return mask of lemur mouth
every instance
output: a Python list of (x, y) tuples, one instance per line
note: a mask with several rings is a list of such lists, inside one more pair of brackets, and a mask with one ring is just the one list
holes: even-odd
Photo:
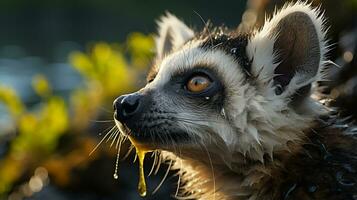
[(155, 150), (156, 148), (153, 144), (155, 143), (151, 142), (149, 137), (132, 130), (125, 124), (115, 120), (115, 123), (120, 132), (120, 133), (129, 138), (132, 143), (135, 141), (135, 145), (137, 146), (141, 146), (142, 149), (151, 150)]
[(150, 129), (140, 128), (136, 127), (131, 129), (127, 124), (119, 122), (120, 121), (115, 120), (116, 125), (119, 129), (122, 134), (129, 137), (133, 141), (137, 144), (144, 147), (146, 149), (154, 150), (155, 149), (166, 149), (171, 146), (175, 144), (179, 144), (188, 143), (191, 139), (188, 133), (184, 132), (185, 131), (173, 130), (169, 131), (165, 130), (155, 129), (156, 128)]

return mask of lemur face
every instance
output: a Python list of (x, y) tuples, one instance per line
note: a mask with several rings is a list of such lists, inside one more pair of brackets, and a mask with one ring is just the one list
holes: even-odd
[(116, 101), (116, 119), (122, 123), (121, 128), (124, 132), (130, 132), (130, 137), (142, 144), (170, 150), (177, 148), (192, 148), (213, 143), (227, 144), (236, 140), (234, 127), (232, 127), (226, 113), (226, 104), (233, 100), (229, 97), (234, 93), (245, 92), (248, 86), (244, 84), (248, 75), (246, 69), (250, 64), (244, 50), (247, 46), (248, 36), (244, 35), (232, 36), (217, 32), (214, 38), (193, 39), (185, 44), (182, 48), (160, 60), (148, 76), (148, 84), (141, 90), (133, 94), (121, 96)]
[[(136, 141), (142, 144), (164, 149), (177, 148), (177, 145), (184, 146), (194, 146), (201, 142), (205, 139), (219, 137), (217, 127), (225, 128), (230, 125), (225, 116), (224, 103), (227, 95), (225, 85), (227, 84), (221, 70), (227, 67), (234, 67), (236, 63), (232, 57), (221, 50), (210, 50), (206, 47), (203, 47), (201, 41), (194, 44), (187, 44), (187, 49), (183, 49), (167, 57), (160, 62), (160, 67), (157, 71), (153, 71), (148, 77), (148, 83), (144, 88), (135, 93), (119, 97), (115, 102), (116, 110), (116, 119), (121, 122), (121, 129), (125, 132), (129, 132), (130, 136)], [(236, 73), (242, 73), (237, 69)]]
[(269, 154), (285, 145), (289, 141), (296, 141), (300, 139), (302, 130), (308, 126), (317, 108), (309, 97), (312, 85), (316, 80), (321, 80), (323, 61), (326, 50), (323, 22), (317, 11), (304, 4), (297, 4), (288, 6), (277, 14), (259, 31), (245, 34), (220, 28), (196, 34), (182, 22), (169, 13), (159, 21), (159, 33), (156, 39), (157, 57), (153, 68), (149, 74), (147, 85), (137, 92), (119, 97), (114, 102), (116, 123), (122, 133), (127, 135), (136, 142), (151, 149), (161, 149), (184, 154), (186, 149), (191, 153), (204, 150), (220, 156), (240, 154), (255, 159), (262, 159), (265, 154)]

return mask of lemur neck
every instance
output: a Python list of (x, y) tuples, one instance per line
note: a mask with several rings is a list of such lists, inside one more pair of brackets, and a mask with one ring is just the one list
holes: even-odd
[[(219, 164), (211, 164), (189, 160), (182, 160), (178, 158), (175, 163), (176, 167), (180, 170), (181, 181), (185, 184), (181, 184), (181, 189), (185, 192), (180, 196), (189, 196), (195, 199), (202, 200), (211, 200), (215, 199), (226, 200), (244, 199), (250, 196), (254, 191), (251, 186), (268, 174), (264, 174), (264, 167), (260, 164), (248, 166), (248, 164), (242, 168), (238, 168), (232, 169), (225, 165)], [(248, 168), (256, 168), (257, 171), (252, 171)]]
[[(179, 196), (187, 197), (200, 200), (214, 200), (212, 199), (220, 200), (243, 199), (252, 193), (251, 185), (260, 180), (264, 176), (266, 176), (263, 165), (258, 163), (251, 163), (240, 166), (242, 167), (235, 166), (231, 168), (222, 163), (213, 163), (207, 160), (202, 162), (195, 159), (183, 159), (179, 157), (169, 157), (175, 161), (171, 169), (178, 169), (180, 178), (181, 178), (180, 191), (184, 191)], [(256, 172), (251, 171), (252, 168), (256, 168)]]
[(199, 159), (181, 158), (176, 156), (172, 156), (169, 158), (175, 160), (173, 169), (178, 169), (182, 180), (181, 189), (186, 192), (181, 195), (184, 196), (191, 195), (194, 199), (203, 200), (219, 199), (222, 200), (239, 200), (253, 197), (264, 190), (269, 190), (267, 187), (272, 179), (272, 176), (277, 173), (289, 156), (299, 151), (301, 145), (293, 143), (289, 144), (290, 150), (282, 151), (274, 153), (274, 159), (267, 155), (263, 162), (256, 160), (248, 159), (239, 154), (235, 155), (235, 161), (229, 164), (224, 162), (219, 162), (213, 158), (208, 158), (201, 155)]

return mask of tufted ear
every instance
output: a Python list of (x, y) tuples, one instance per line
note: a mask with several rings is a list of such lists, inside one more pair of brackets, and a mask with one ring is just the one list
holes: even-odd
[(321, 67), (324, 63), (324, 56), (326, 52), (325, 30), (323, 26), (323, 19), (322, 15), (317, 9), (313, 9), (308, 5), (301, 3), (287, 5), (273, 16), (272, 19), (266, 22), (261, 30), (254, 35), (249, 42), (247, 49), (248, 54), (252, 60), (252, 72), (257, 78), (259, 83), (268, 87), (270, 91), (269, 95), (289, 97), (291, 99), (296, 96), (305, 97), (310, 93), (311, 84), (315, 81), (321, 79)]
[(159, 59), (163, 58), (164, 56), (173, 50), (181, 46), (186, 42), (192, 38), (194, 37), (194, 32), (186, 25), (176, 17), (170, 13), (166, 13), (166, 15), (162, 16), (158, 22), (158, 36), (155, 38), (156, 44), (157, 55)]

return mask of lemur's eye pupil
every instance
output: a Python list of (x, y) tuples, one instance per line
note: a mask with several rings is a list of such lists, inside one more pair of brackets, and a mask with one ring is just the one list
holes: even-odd
[(190, 79), (189, 80), (186, 85), (187, 90), (191, 92), (198, 93), (196, 92), (201, 92), (203, 91), (210, 86), (211, 82), (211, 80), (207, 77), (199, 75), (200, 76), (195, 76)]

